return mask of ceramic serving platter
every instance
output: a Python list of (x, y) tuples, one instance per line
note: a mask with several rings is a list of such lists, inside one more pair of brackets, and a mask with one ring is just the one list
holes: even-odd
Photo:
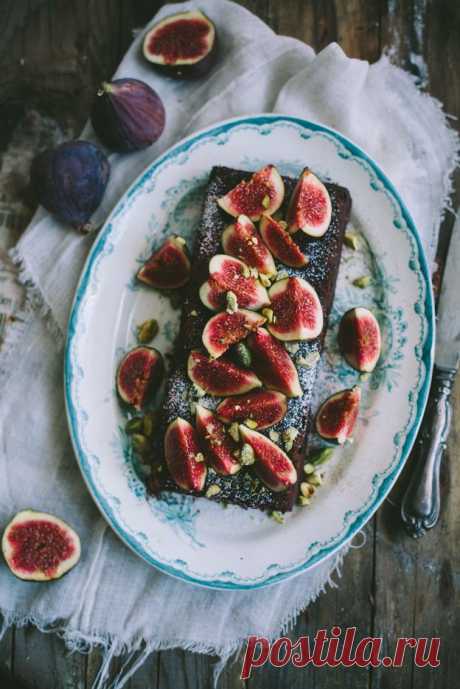
[[(116, 533), (147, 563), (184, 580), (214, 588), (247, 589), (268, 585), (311, 568), (345, 544), (367, 521), (390, 490), (410, 450), (424, 410), (432, 364), (434, 332), (433, 305), (428, 270), (417, 231), (396, 190), (374, 162), (354, 144), (324, 126), (287, 116), (262, 115), (230, 120), (200, 132), (179, 143), (150, 165), (120, 200), (95, 241), (78, 286), (69, 325), (65, 366), (65, 391), (70, 430), (78, 463), (94, 500)], [(324, 179), (348, 186), (354, 203), (350, 224), (360, 237), (358, 250), (345, 248), (313, 407), (330, 392), (360, 383), (364, 395), (354, 442), (336, 451), (325, 469), (325, 480), (308, 507), (298, 507), (280, 524), (265, 514), (175, 494), (164, 494), (161, 499), (149, 498), (144, 485), (145, 471), (133, 455), (124, 428), (128, 415), (117, 400), (114, 384), (116, 366), (122, 355), (136, 344), (136, 324), (155, 316), (161, 327), (154, 344), (165, 354), (171, 351), (181, 315), (164, 295), (137, 284), (134, 277), (139, 265), (170, 233), (181, 234), (192, 246), (208, 175), (213, 164), (255, 170), (268, 163), (275, 163), (282, 174), (296, 176), (306, 164)], [(337, 328), (342, 313), (356, 305), (371, 307), (380, 322), (383, 338), (383, 355), (374, 373), (365, 381), (344, 362), (337, 349)], [(353, 280), (364, 275), (372, 277), (365, 290), (353, 286)]]

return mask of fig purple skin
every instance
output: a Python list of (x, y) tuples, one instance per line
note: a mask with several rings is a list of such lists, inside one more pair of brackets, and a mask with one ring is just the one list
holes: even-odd
[(110, 164), (102, 150), (96, 144), (79, 140), (64, 143), (51, 150), (44, 151), (34, 159), (31, 169), (31, 184), (36, 193), (39, 203), (60, 220), (71, 225), (75, 228), (84, 231), (92, 229), (89, 220), (103, 198), (110, 174)]
[(91, 115), (91, 122), (98, 137), (108, 148), (120, 152), (129, 152), (144, 149), (158, 140), (164, 130), (165, 122), (165, 109), (159, 96), (149, 85), (140, 80), (127, 78), (102, 83), (94, 103)]

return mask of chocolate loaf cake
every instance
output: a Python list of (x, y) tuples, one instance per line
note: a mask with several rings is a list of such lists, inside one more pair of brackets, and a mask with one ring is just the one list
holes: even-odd
[[(307, 439), (311, 426), (311, 400), (318, 359), (315, 353), (321, 353), (329, 314), (333, 300), (345, 229), (350, 216), (351, 198), (347, 189), (334, 184), (326, 184), (332, 206), (331, 223), (322, 238), (313, 238), (300, 231), (293, 235), (296, 243), (309, 259), (308, 265), (299, 269), (289, 268), (276, 261), (277, 270), (304, 278), (315, 288), (323, 309), (324, 325), (320, 336), (313, 340), (301, 342), (292, 358), (296, 364), (303, 395), (288, 399), (287, 412), (283, 420), (271, 428), (260, 432), (268, 436), (270, 431), (278, 432), (280, 439), (286, 429), (294, 428), (298, 433), (288, 453), (297, 470), (298, 479), (296, 484), (281, 492), (272, 491), (258, 477), (253, 466), (243, 466), (239, 472), (229, 476), (218, 475), (212, 468), (208, 469), (205, 486), (201, 494), (218, 501), (235, 504), (247, 508), (284, 512), (292, 509), (298, 494), (298, 486), (302, 479), (302, 469), (306, 453)], [(214, 167), (211, 172), (203, 208), (202, 221), (197, 233), (192, 260), (192, 275), (184, 297), (180, 330), (175, 349), (173, 364), (166, 391), (161, 434), (162, 439), (169, 423), (178, 417), (194, 423), (191, 403), (194, 393), (194, 387), (187, 374), (187, 359), (192, 349), (203, 349), (202, 335), (205, 324), (213, 314), (204, 306), (199, 297), (199, 288), (208, 277), (209, 261), (214, 255), (222, 253), (221, 236), (231, 219), (218, 205), (217, 200), (243, 180), (248, 180), (252, 173), (223, 167)], [(155, 489), (187, 493), (174, 482), (162, 457), (162, 449), (156, 448), (154, 465)], [(281, 213), (284, 218), (287, 204), (296, 184), (294, 178), (284, 177), (285, 198)], [(222, 399), (205, 395), (199, 403), (213, 410)], [(208, 490), (211, 485), (219, 489)]]

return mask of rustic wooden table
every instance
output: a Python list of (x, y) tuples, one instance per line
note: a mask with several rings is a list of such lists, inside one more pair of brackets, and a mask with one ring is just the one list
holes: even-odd
[[(418, 543), (405, 536), (400, 527), (399, 499), (405, 476), (365, 530), (366, 543), (346, 558), (339, 588), (332, 588), (300, 616), (291, 637), (313, 633), (320, 628), (357, 626), (359, 635), (383, 636), (385, 653), (399, 636), (441, 636), (441, 667), (435, 670), (417, 669), (410, 662), (400, 669), (329, 669), (306, 670), (262, 668), (246, 684), (251, 689), (285, 687), (379, 689), (451, 689), (458, 685), (460, 622), (458, 599), (460, 553), (456, 546), (460, 537), (460, 472), (455, 461), (460, 459), (460, 380), (454, 396), (454, 421), (442, 478), (443, 506), (440, 524)], [(66, 132), (78, 132), (85, 119), (98, 82), (111, 74), (132, 39), (132, 29), (145, 23), (162, 3), (150, 0), (1, 0), (0, 149), (7, 150), (11, 167), (11, 142), (20, 149), (22, 135), (32, 149), (43, 145), (30, 131), (42, 117), (53, 117)], [(374, 61), (387, 49), (392, 60), (413, 72), (428, 91), (440, 99), (449, 113), (460, 116), (460, 5), (457, 0), (244, 0), (240, 1), (280, 33), (293, 35), (320, 50), (331, 41), (338, 41), (350, 56)], [(53, 635), (44, 635), (32, 628), (10, 630), (0, 644), (0, 669), (8, 668), (15, 679), (34, 689), (82, 689), (91, 687), (101, 661), (97, 650), (86, 656), (67, 653), (61, 640)], [(126, 685), (128, 689), (174, 689), (211, 687), (212, 658), (181, 651), (155, 653)], [(25, 177), (12, 166), (7, 185), (0, 191), (0, 207), (14, 208), (15, 227), (3, 226), (13, 234), (21, 230), (31, 211), (25, 191)], [(242, 687), (239, 662), (226, 670), (219, 687)], [(449, 231), (449, 218), (442, 231), (441, 253), (446, 246)], [(115, 660), (112, 670), (116, 673), (122, 660)], [(22, 121), (19, 134), (15, 123)]]

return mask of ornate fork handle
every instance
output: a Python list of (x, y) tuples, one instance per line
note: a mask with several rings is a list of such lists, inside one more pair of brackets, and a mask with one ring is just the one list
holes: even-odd
[(451, 422), (451, 413), (450, 396), (454, 380), (456, 369), (434, 367), (432, 383), (429, 401), (419, 434), (419, 450), (413, 474), (401, 505), (401, 515), (407, 531), (412, 537), (417, 538), (421, 536), (429, 529), (433, 528), (438, 520), (440, 512), (440, 467), (446, 444)]

